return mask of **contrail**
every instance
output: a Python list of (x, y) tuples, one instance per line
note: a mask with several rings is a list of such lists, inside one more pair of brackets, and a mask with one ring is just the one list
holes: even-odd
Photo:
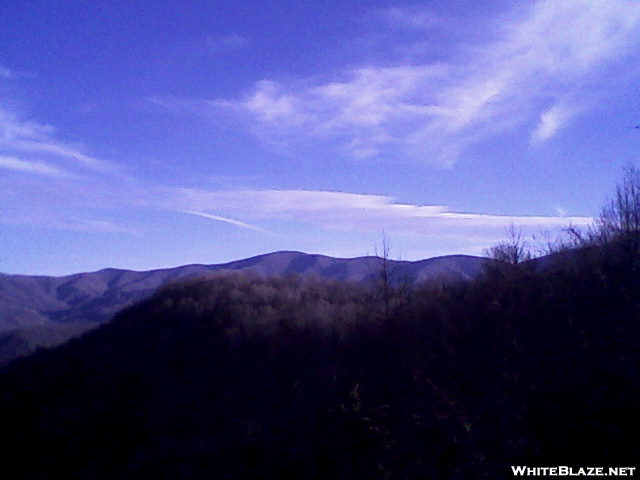
[(269, 232), (257, 226), (253, 225), (231, 218), (215, 215), (204, 212), (185, 210), (182, 211), (186, 213), (218, 221), (231, 224), (246, 229), (258, 231), (264, 233), (269, 233)]

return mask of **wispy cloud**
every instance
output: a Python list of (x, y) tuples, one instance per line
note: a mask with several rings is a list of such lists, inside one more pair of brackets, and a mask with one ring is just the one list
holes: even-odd
[[(131, 228), (120, 226), (108, 219), (113, 210), (123, 206), (123, 198), (117, 194), (126, 188), (126, 181), (120, 168), (109, 162), (87, 154), (81, 145), (71, 144), (60, 139), (53, 126), (24, 118), (6, 107), (0, 105), (0, 170), (4, 171), (0, 178), (0, 222), (5, 224), (22, 225), (77, 231), (106, 233), (133, 232)], [(128, 203), (139, 197), (128, 192)]]
[(122, 233), (127, 234), (140, 234), (140, 229), (134, 226), (124, 225), (114, 221), (105, 219), (109, 214), (98, 214), (94, 217), (90, 217), (88, 212), (67, 212), (59, 210), (50, 210), (40, 207), (23, 205), (17, 208), (12, 208), (10, 212), (0, 210), (0, 223), (6, 225), (35, 227), (39, 228), (89, 233), (106, 234)]
[[(523, 14), (521, 9), (506, 22), (498, 39), (492, 38), (482, 45), (458, 49), (455, 55), (437, 62), (424, 57), (409, 64), (390, 66), (373, 65), (345, 70), (334, 79), (318, 83), (311, 79), (291, 81), (261, 80), (239, 100), (200, 101), (201, 110), (226, 110), (246, 119), (256, 135), (264, 139), (288, 142), (305, 141), (330, 141), (339, 149), (357, 158), (406, 156), (420, 158), (433, 164), (450, 165), (467, 146), (520, 127), (530, 125), (531, 139), (537, 142), (548, 141), (580, 114), (594, 106), (593, 97), (612, 90), (618, 80), (609, 68), (637, 50), (640, 43), (640, 10), (635, 0), (613, 0), (606, 2), (594, 2), (589, 0), (537, 1)], [(426, 27), (438, 21), (426, 14), (413, 13), (414, 25)], [(404, 10), (391, 10), (397, 21), (409, 21)]]
[(163, 69), (169, 68), (174, 69), (183, 69), (187, 66), (193, 66), (205, 63), (218, 61), (221, 57), (236, 54), (251, 45), (251, 38), (242, 35), (231, 33), (231, 34), (211, 36), (205, 36), (194, 38), (184, 41), (178, 41), (171, 46), (165, 53), (164, 58), (160, 59), (158, 65)]
[(0, 65), (0, 78), (5, 79), (9, 79), (13, 77), (14, 76), (14, 72), (10, 69), (2, 65)]
[(75, 147), (62, 143), (58, 143), (52, 140), (43, 139), (41, 140), (21, 140), (16, 139), (7, 143), (7, 147), (20, 151), (28, 152), (49, 154), (74, 160), (85, 167), (95, 171), (108, 171), (113, 168), (107, 162), (85, 154)]
[(92, 219), (62, 219), (54, 227), (61, 229), (95, 233), (118, 233), (135, 234), (140, 233), (137, 229), (121, 225), (110, 220)]
[(69, 172), (52, 165), (46, 163), (40, 162), (23, 160), (19, 158), (0, 155), (0, 168), (24, 173), (49, 176), (60, 178), (75, 178), (75, 175)]
[(66, 161), (70, 160), (78, 167), (96, 172), (111, 172), (117, 167), (109, 162), (89, 155), (82, 151), (81, 147), (62, 141), (55, 136), (55, 127), (28, 120), (20, 119), (18, 115), (0, 106), (0, 153), (9, 154), (21, 153), (26, 155), (47, 156), (58, 161)]
[(419, 5), (397, 6), (381, 9), (376, 11), (374, 16), (388, 25), (395, 27), (423, 30), (444, 29), (449, 31), (454, 28), (456, 23), (437, 14), (431, 10)]
[(244, 36), (236, 34), (228, 34), (230, 35), (225, 35), (213, 37), (207, 37), (205, 41), (206, 47), (210, 52), (215, 53), (223, 50), (243, 48), (250, 44), (250, 39)]

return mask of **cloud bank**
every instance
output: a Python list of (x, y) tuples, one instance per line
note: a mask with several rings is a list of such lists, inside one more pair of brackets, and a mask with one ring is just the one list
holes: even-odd
[(591, 224), (592, 217), (495, 215), (452, 211), (445, 205), (417, 205), (397, 202), (392, 196), (316, 190), (258, 190), (212, 191), (183, 188), (171, 190), (164, 203), (166, 208), (182, 211), (256, 230), (260, 229), (257, 225), (272, 225), (278, 222), (292, 222), (330, 231), (339, 231), (355, 233), (378, 233), (383, 230), (398, 235), (454, 237), (462, 238), (502, 238), (507, 227), (513, 224), (534, 233), (558, 229), (571, 225), (579, 227)]

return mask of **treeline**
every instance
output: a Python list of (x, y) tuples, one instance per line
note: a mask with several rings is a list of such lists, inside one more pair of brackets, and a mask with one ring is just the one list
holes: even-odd
[[(122, 312), (108, 325), (54, 351), (43, 351), (17, 362), (0, 374), (0, 414), (5, 438), (11, 446), (2, 453), (6, 470), (18, 467), (24, 478), (111, 479), (307, 478), (312, 479), (486, 479), (512, 478), (511, 465), (635, 466), (638, 456), (640, 377), (640, 232), (619, 208), (640, 208), (640, 201), (609, 205), (592, 231), (572, 234), (573, 240), (544, 258), (522, 262), (495, 262), (480, 278), (468, 283), (434, 282), (411, 288), (391, 285), (370, 286), (296, 277), (263, 279), (244, 275), (223, 275), (166, 286), (151, 299)], [(636, 195), (623, 185), (618, 194)]]

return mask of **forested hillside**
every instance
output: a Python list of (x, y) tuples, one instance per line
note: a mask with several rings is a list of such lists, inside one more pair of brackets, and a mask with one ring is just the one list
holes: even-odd
[(116, 313), (134, 303), (148, 298), (160, 287), (165, 284), (218, 272), (249, 272), (263, 277), (292, 274), (311, 275), (343, 281), (371, 282), (383, 261), (390, 275), (390, 282), (417, 283), (436, 278), (449, 281), (468, 280), (478, 275), (487, 262), (486, 258), (461, 255), (438, 257), (414, 262), (393, 260), (374, 256), (346, 259), (296, 252), (284, 251), (271, 253), (224, 264), (202, 265), (188, 265), (172, 268), (144, 271), (109, 269), (60, 277), (13, 275), (0, 274), (0, 368), (17, 357), (28, 354), (37, 348), (55, 346), (111, 320)]
[(0, 416), (10, 447), (3, 452), (5, 470), (17, 466), (26, 478), (126, 478), (147, 479), (262, 478), (491, 479), (512, 478), (510, 465), (634, 466), (638, 458), (640, 371), (640, 192), (637, 171), (629, 170), (614, 199), (590, 232), (573, 232), (572, 243), (561, 246), (543, 260), (495, 264), (472, 282), (452, 284), (430, 283), (415, 287), (378, 283), (376, 287), (294, 276), (265, 278), (243, 274), (228, 274), (174, 284), (117, 316), (113, 322), (55, 351), (43, 351), (13, 364), (0, 375)]

